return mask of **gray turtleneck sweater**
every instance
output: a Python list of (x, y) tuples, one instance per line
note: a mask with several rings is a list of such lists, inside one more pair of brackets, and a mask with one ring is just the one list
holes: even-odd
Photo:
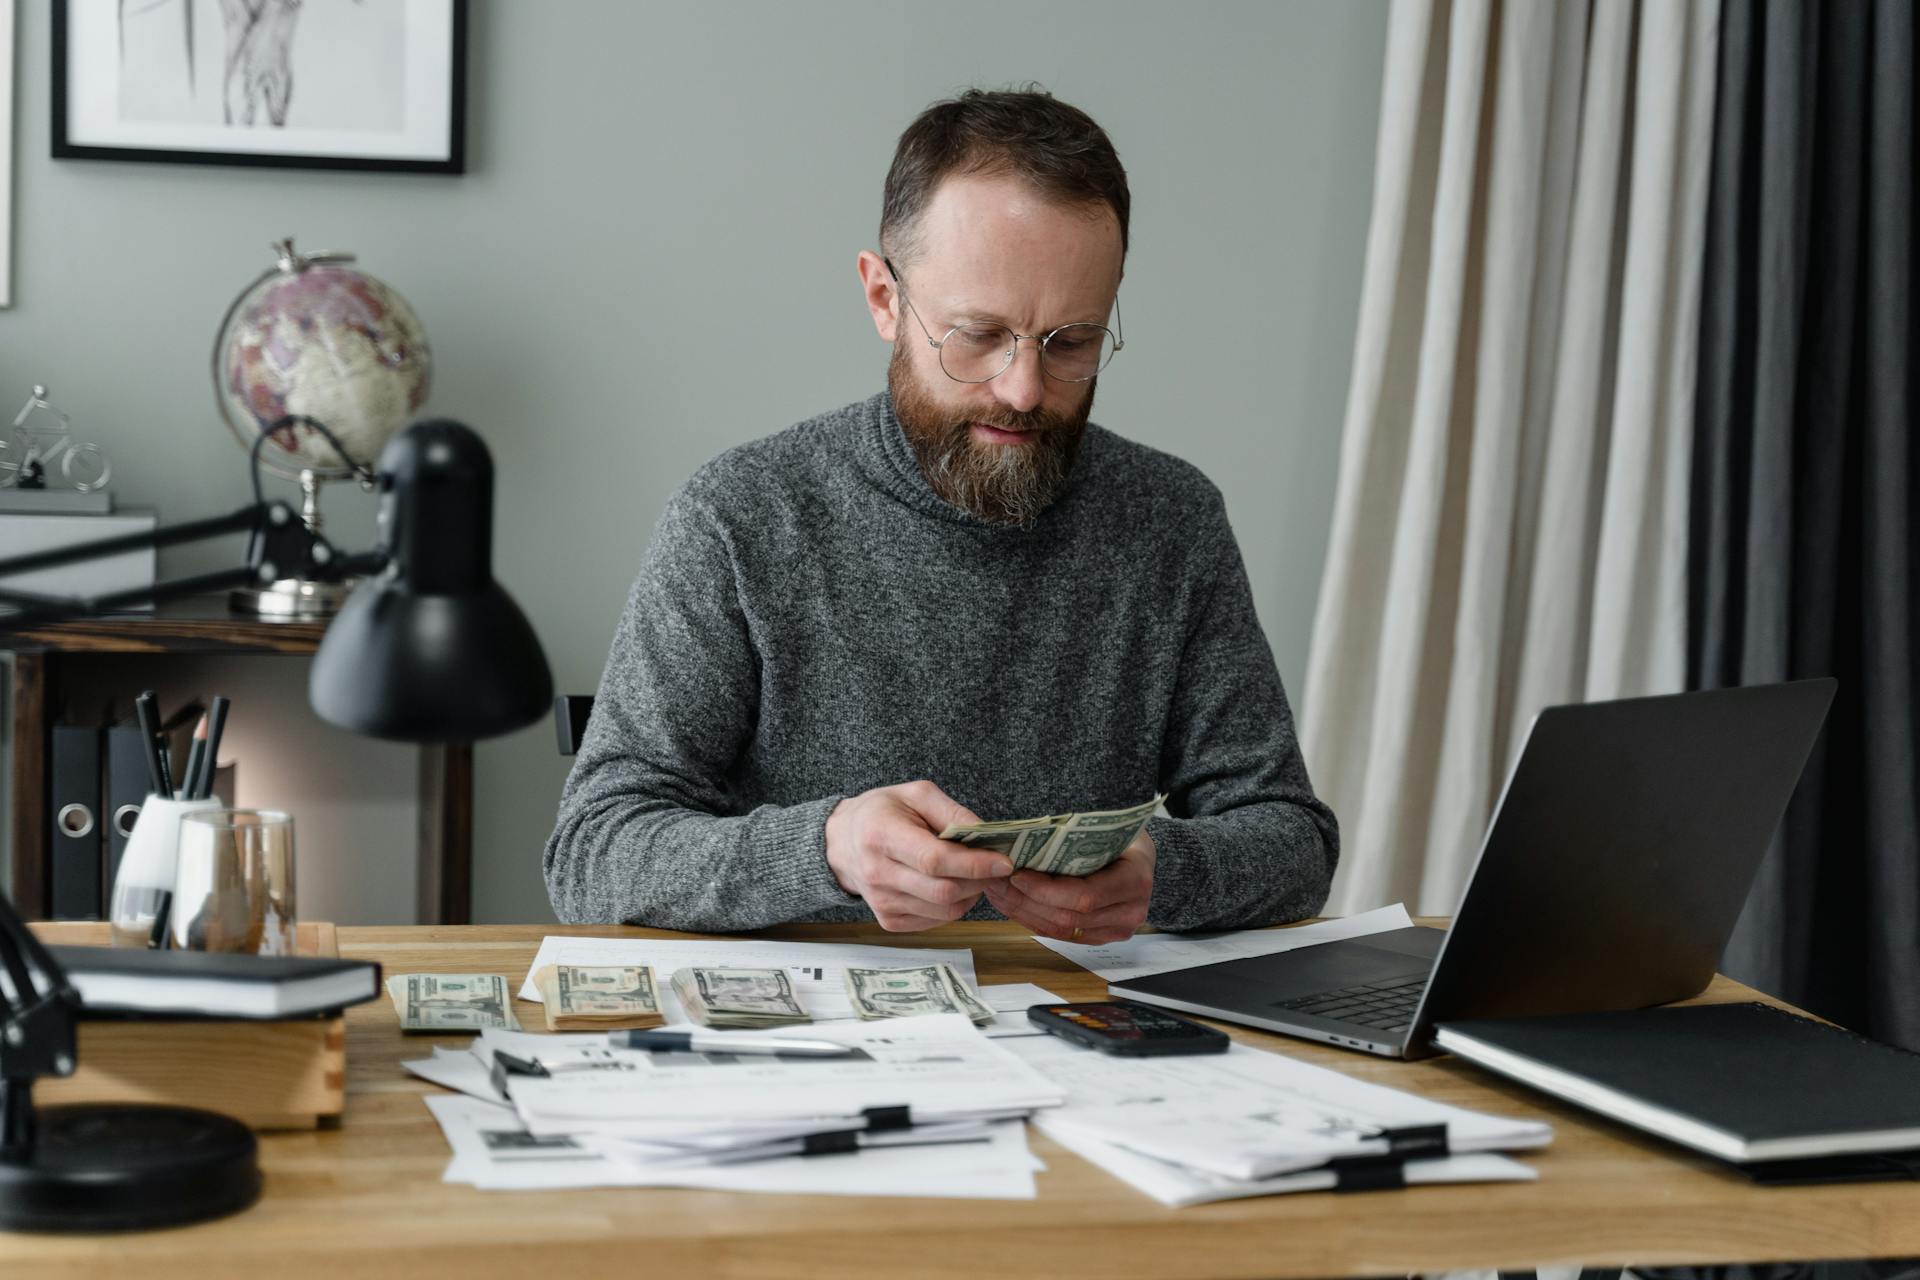
[[(1030, 530), (987, 525), (942, 501), (928, 485), (884, 393), (725, 453), (696, 472), (668, 502), (632, 587), (543, 860), (552, 904), (564, 922), (627, 922), (699, 931), (745, 930), (792, 920), (871, 920), (866, 903), (842, 890), (825, 861), (825, 819), (838, 801), (873, 788), (926, 777), (986, 820), (1123, 806), (1164, 790), (1167, 814), (1148, 826), (1158, 851), (1149, 923), (1179, 930), (1266, 924), (1312, 916), (1324, 903), (1338, 854), (1336, 817), (1312, 794), (1285, 697), (1218, 490), (1192, 465), (1090, 425), (1064, 490)], [(968, 918), (1000, 918), (983, 899)]]

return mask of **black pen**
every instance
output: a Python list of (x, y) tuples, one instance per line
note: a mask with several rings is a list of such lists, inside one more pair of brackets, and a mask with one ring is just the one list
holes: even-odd
[(207, 746), (207, 716), (203, 712), (196, 725), (181, 782), (184, 800), (199, 799), (198, 786), (204, 754)]
[(230, 699), (216, 693), (211, 700), (208, 713), (207, 734), (207, 743), (202, 762), (201, 775), (193, 798), (203, 799), (210, 796), (214, 778), (218, 765), (218, 754), (225, 723), (230, 705)]
[(147, 943), (148, 949), (167, 949), (170, 910), (173, 896), (171, 891), (162, 891), (159, 896), (159, 904)]
[(146, 742), (146, 757), (152, 793), (169, 799), (172, 793), (162, 766), (160, 723), (155, 693), (148, 689), (135, 698), (136, 717)]

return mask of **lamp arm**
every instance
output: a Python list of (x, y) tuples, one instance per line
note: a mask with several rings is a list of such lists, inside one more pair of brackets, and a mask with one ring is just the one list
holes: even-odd
[(75, 1025), (81, 1002), (67, 975), (6, 899), (0, 894), (0, 978), (5, 982), (0, 994), (0, 1158), (13, 1158), (32, 1147), (35, 1136), (32, 1084), (38, 1077), (71, 1075), (77, 1063)]
[(0, 580), (19, 574), (106, 558), (128, 552), (173, 546), (240, 532), (250, 533), (245, 566), (89, 598), (65, 598), (0, 589), (0, 605), (13, 606), (13, 612), (0, 614), (0, 633), (77, 617), (91, 616), (190, 595), (294, 576), (328, 580), (382, 566), (387, 559), (383, 552), (342, 557), (325, 538), (307, 528), (285, 501), (255, 503), (226, 515), (0, 560)]

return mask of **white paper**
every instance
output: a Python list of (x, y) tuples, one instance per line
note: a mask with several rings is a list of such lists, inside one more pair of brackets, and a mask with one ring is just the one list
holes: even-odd
[(1094, 945), (1069, 943), (1036, 936), (1034, 940), (1108, 981), (1119, 982), (1148, 975), (1246, 957), (1275, 954), (1307, 946), (1409, 927), (1413, 924), (1402, 903), (1352, 916), (1287, 928), (1200, 935), (1142, 934), (1117, 943)]
[(406, 1061), (401, 1064), (409, 1072), (433, 1083), (484, 1101), (507, 1106), (507, 1098), (492, 1087), (490, 1067), (481, 1065), (478, 1059), (466, 1050), (435, 1047), (433, 1058)]
[(983, 985), (976, 990), (986, 1004), (997, 1012), (995, 1020), (980, 1029), (989, 1038), (1049, 1034), (1028, 1020), (1026, 1011), (1031, 1005), (1063, 1003), (1062, 997), (1033, 983)]
[(464, 1097), (439, 1096), (426, 1099), (454, 1151), (443, 1180), (494, 1190), (666, 1186), (779, 1193), (941, 1197), (979, 1199), (1033, 1199), (1035, 1166), (1020, 1121), (991, 1125), (986, 1141), (919, 1147), (877, 1148), (829, 1158), (779, 1158), (742, 1164), (651, 1169), (608, 1152), (604, 1138), (563, 1135), (540, 1138), (530, 1134), (510, 1109)]
[(1048, 1133), (1071, 1132), (1150, 1156), (1237, 1179), (1256, 1179), (1316, 1167), (1335, 1158), (1389, 1153), (1388, 1142), (1376, 1136), (1381, 1129), (1444, 1124), (1452, 1153), (1535, 1148), (1552, 1141), (1551, 1125), (1466, 1110), (1289, 1057), (1237, 1044), (1220, 1054), (1118, 1060), (1065, 1042), (1021, 1047), (1020, 1056), (1066, 1089), (1068, 1102), (1048, 1124)]
[(1058, 1104), (1060, 1089), (957, 1014), (810, 1027), (810, 1037), (839, 1041), (861, 1051), (853, 1058), (796, 1058), (702, 1052), (653, 1053), (621, 1049), (594, 1050), (618, 1069), (558, 1072), (554, 1076), (517, 1078), (509, 1088), (521, 1118), (536, 1135), (582, 1131), (649, 1137), (661, 1132), (737, 1127), (819, 1116), (855, 1117), (868, 1107), (905, 1105), (927, 1115), (1022, 1110)]
[(674, 971), (688, 967), (782, 968), (788, 971), (800, 1003), (816, 1022), (855, 1019), (842, 976), (847, 967), (899, 968), (946, 963), (977, 987), (971, 949), (912, 949), (870, 945), (764, 941), (663, 940), (639, 938), (602, 938), (550, 935), (543, 939), (518, 998), (539, 1002), (541, 998), (531, 975), (548, 964), (653, 966), (663, 1015), (668, 1026), (692, 1024), (670, 987)]
[[(1171, 1208), (1230, 1199), (1333, 1189), (1338, 1178), (1331, 1170), (1312, 1170), (1257, 1180), (1237, 1180), (1168, 1163), (1071, 1132), (1056, 1133), (1040, 1116), (1034, 1123), (1063, 1147)], [(1538, 1172), (1517, 1161), (1499, 1155), (1473, 1154), (1407, 1162), (1403, 1172), (1407, 1183), (1417, 1185), (1452, 1182), (1534, 1180)]]
[[(1168, 1205), (1331, 1187), (1333, 1173), (1312, 1167), (1337, 1156), (1374, 1153), (1381, 1145), (1363, 1136), (1381, 1125), (1448, 1123), (1450, 1142), (1475, 1143), (1520, 1147), (1540, 1146), (1551, 1139), (1550, 1125), (1483, 1115), (1345, 1076), (1339, 1072), (1237, 1044), (1224, 1054), (1133, 1059), (1109, 1056), (1057, 1038), (1008, 1042), (1008, 1050), (1058, 1083), (1067, 1095), (1063, 1106), (1034, 1115), (1034, 1124), (1059, 1143)], [(1407, 1163), (1408, 1182), (1525, 1179), (1536, 1175), (1525, 1165), (1481, 1152)], [(1263, 1168), (1287, 1169), (1277, 1175), (1253, 1176)], [(1301, 1159), (1286, 1160), (1290, 1147), (1299, 1149)]]

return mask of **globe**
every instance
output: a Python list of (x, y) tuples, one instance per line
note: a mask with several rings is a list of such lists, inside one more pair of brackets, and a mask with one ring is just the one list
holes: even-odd
[[(340, 479), (375, 461), (386, 442), (418, 414), (431, 388), (431, 352), (422, 325), (405, 299), (383, 281), (349, 266), (353, 255), (333, 253), (302, 256), (289, 240), (276, 242), (277, 263), (244, 291), (230, 307), (214, 347), (213, 369), (217, 400), (225, 420), (243, 446), (251, 449), (260, 432), (271, 432), (262, 461), (278, 473), (293, 479)], [(282, 423), (291, 414), (319, 420), (336, 436), (347, 457), (321, 432), (302, 422)]]

